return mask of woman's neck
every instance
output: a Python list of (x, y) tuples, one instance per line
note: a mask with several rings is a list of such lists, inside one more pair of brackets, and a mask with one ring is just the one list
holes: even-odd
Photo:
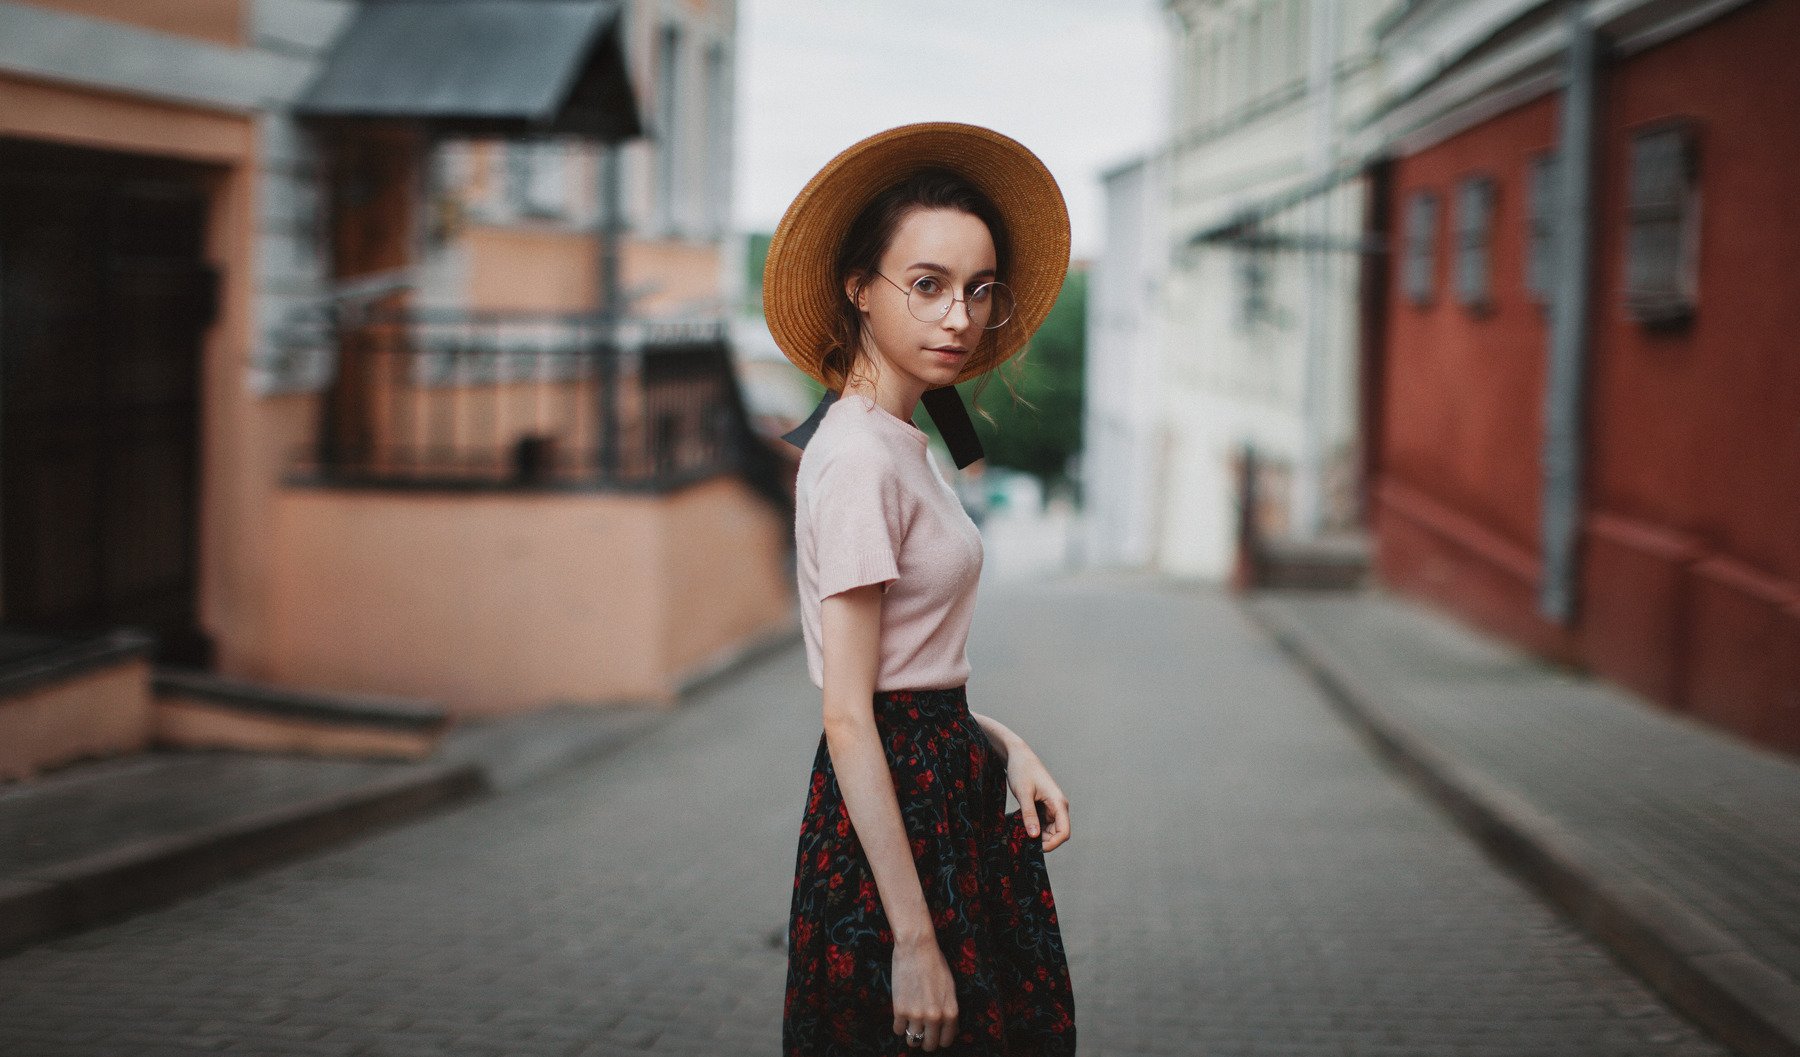
[(846, 384), (842, 395), (856, 394), (872, 398), (885, 410), (903, 422), (910, 422), (924, 390), (890, 384), (882, 385), (879, 381), (875, 382), (859, 379), (855, 382)]

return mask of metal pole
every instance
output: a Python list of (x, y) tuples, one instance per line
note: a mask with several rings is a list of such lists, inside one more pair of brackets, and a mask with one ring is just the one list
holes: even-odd
[(1538, 602), (1541, 614), (1564, 624), (1572, 620), (1578, 576), (1577, 553), (1581, 516), (1584, 388), (1592, 291), (1591, 260), (1598, 73), (1601, 43), (1597, 32), (1582, 4), (1570, 7), (1566, 86), (1561, 107), (1557, 171), (1558, 193), (1553, 230), (1552, 324), (1544, 414), (1545, 426), (1542, 453), (1542, 574)]
[(602, 141), (598, 146), (598, 287), (599, 318), (608, 323), (615, 323), (623, 314), (619, 267), (619, 238), (622, 228), (620, 147)]
[(1311, 172), (1320, 187), (1307, 202), (1307, 223), (1318, 242), (1305, 251), (1306, 320), (1300, 377), (1300, 434), (1293, 485), (1295, 535), (1316, 537), (1323, 525), (1323, 468), (1324, 398), (1327, 382), (1326, 365), (1330, 335), (1328, 314), (1336, 301), (1331, 295), (1331, 190), (1323, 187), (1323, 178), (1331, 171), (1335, 156), (1335, 78), (1338, 0), (1313, 0), (1309, 87), (1313, 108), (1313, 134), (1309, 159)]
[(595, 351), (598, 361), (598, 470), (603, 480), (612, 480), (617, 476), (618, 450), (619, 323), (624, 314), (623, 296), (620, 278), (620, 238), (622, 230), (621, 147), (602, 141), (599, 145), (598, 186), (599, 221), (598, 230), (598, 322)]

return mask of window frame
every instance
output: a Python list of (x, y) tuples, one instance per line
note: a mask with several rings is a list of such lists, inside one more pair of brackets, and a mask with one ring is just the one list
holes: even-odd
[[(1692, 118), (1678, 117), (1643, 124), (1628, 130), (1624, 166), (1620, 299), (1626, 315), (1648, 329), (1675, 328), (1689, 324), (1698, 308), (1699, 250), (1701, 200), (1699, 123)], [(1649, 142), (1665, 137), (1674, 137), (1674, 193), (1666, 199), (1646, 201), (1641, 198), (1649, 178), (1642, 171)], [(1649, 231), (1662, 227), (1669, 256), (1666, 260), (1644, 258), (1655, 249)], [(1644, 282), (1648, 271), (1651, 279), (1662, 282)]]
[(1401, 263), (1401, 290), (1411, 304), (1419, 308), (1431, 307), (1436, 297), (1436, 247), (1441, 209), (1441, 195), (1435, 187), (1418, 187), (1407, 191), (1403, 213), (1404, 224)]
[(1235, 321), (1240, 330), (1247, 331), (1276, 322), (1276, 314), (1273, 298), (1275, 254), (1261, 225), (1253, 222), (1246, 229), (1245, 238), (1234, 247), (1232, 263), (1237, 291)]
[(568, 192), (570, 159), (568, 144), (558, 136), (531, 136), (504, 140), (507, 197), (509, 208), (516, 217), (541, 219), (565, 219), (569, 214)]
[(1555, 286), (1553, 279), (1556, 271), (1555, 206), (1559, 189), (1561, 153), (1553, 146), (1532, 153), (1526, 167), (1525, 258), (1523, 262), (1523, 283), (1527, 294), (1534, 303), (1546, 308), (1552, 303)]
[(657, 228), (666, 235), (676, 232), (681, 218), (680, 202), (684, 160), (681, 156), (681, 127), (687, 101), (682, 82), (682, 72), (687, 41), (686, 27), (679, 21), (669, 20), (658, 26), (656, 38), (656, 111), (654, 155), (654, 212)]
[(1455, 250), (1454, 282), (1457, 299), (1465, 308), (1478, 315), (1488, 314), (1494, 309), (1494, 247), (1495, 221), (1498, 210), (1499, 184), (1492, 171), (1477, 171), (1464, 176), (1457, 182), (1451, 234)]

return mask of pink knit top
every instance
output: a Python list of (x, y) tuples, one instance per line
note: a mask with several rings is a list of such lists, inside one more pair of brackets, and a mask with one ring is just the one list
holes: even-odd
[(830, 405), (801, 456), (796, 485), (796, 576), (810, 678), (822, 690), (824, 674), (820, 616), (824, 597), (872, 582), (883, 584), (879, 663), (874, 690), (946, 688), (964, 685), (971, 671), (965, 650), (983, 558), (982, 536), (929, 452), (929, 436), (861, 393), (846, 393)]

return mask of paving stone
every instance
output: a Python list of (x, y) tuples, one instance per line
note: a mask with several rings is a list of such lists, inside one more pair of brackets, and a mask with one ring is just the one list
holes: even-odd
[[(1304, 677), (1224, 595), (1153, 580), (1092, 576), (984, 587), (972, 647), (971, 704), (1021, 731), (1073, 800), (1074, 839), (1048, 859), (1071, 964), (1083, 1057), (1471, 1054), (1513, 1057), (1722, 1057), (1722, 1053), (1486, 857), (1362, 747)], [(609, 756), (122, 922), (0, 958), (0, 1052), (13, 1054), (57, 1024), (160, 1039), (216, 1038), (235, 1054), (451, 1055), (752, 1054), (776, 1050), (786, 953), (771, 941), (787, 923), (794, 847), (820, 715), (797, 646), (704, 689), (676, 715)], [(107, 1054), (101, 1041), (41, 1049), (43, 1053)]]

